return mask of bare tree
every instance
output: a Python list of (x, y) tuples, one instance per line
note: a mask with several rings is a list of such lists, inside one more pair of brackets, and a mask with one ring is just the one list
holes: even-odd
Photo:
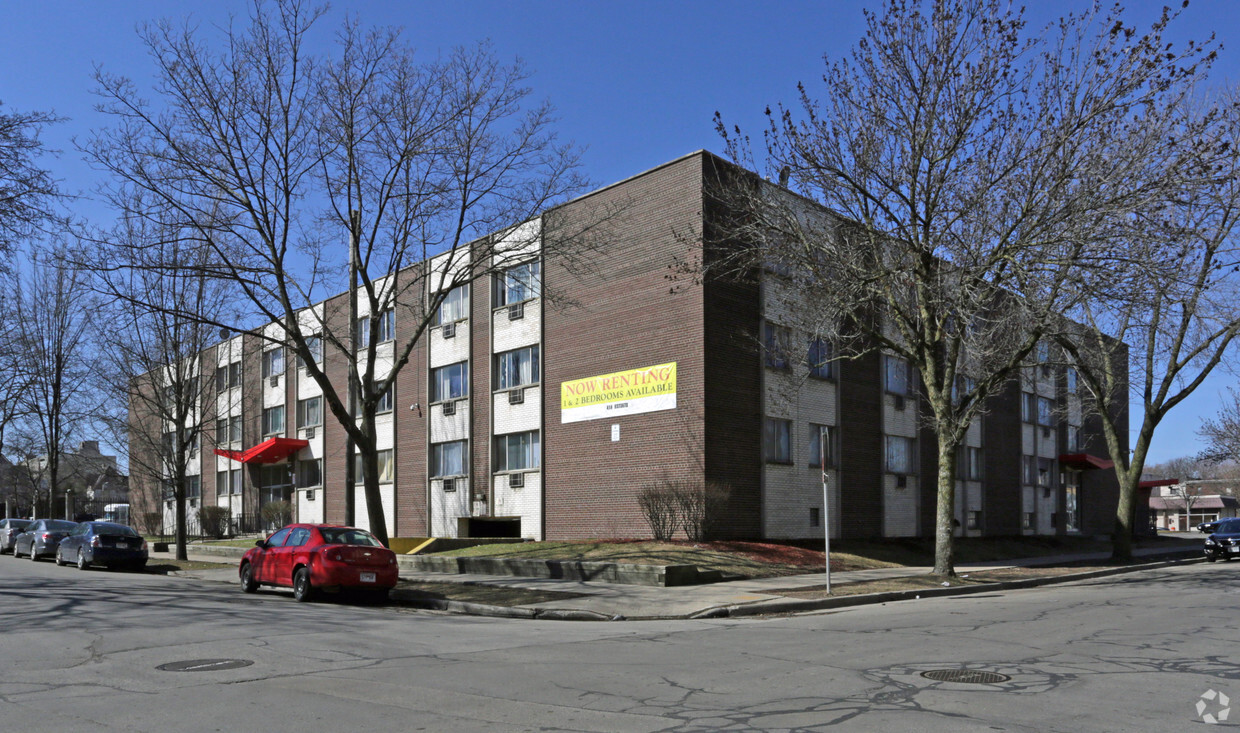
[(41, 112), (0, 112), (0, 255), (6, 255), (0, 262), (0, 267), (7, 267), (7, 259), (16, 241), (27, 236), (41, 224), (51, 219), (53, 202), (60, 194), (57, 184), (49, 172), (37, 164), (38, 158), (47, 151), (39, 138), (43, 128), (62, 120), (55, 115)]
[[(769, 110), (761, 166), (755, 166), (749, 138), (715, 118), (732, 158), (778, 179), (789, 191), (751, 182), (720, 188), (725, 206), (740, 211), (729, 235), (751, 246), (740, 255), (786, 282), (805, 328), (836, 341), (843, 355), (878, 351), (907, 363), (920, 381), (926, 421), (935, 434), (937, 499), (934, 573), (954, 574), (953, 539), (957, 450), (971, 424), (1015, 377), (1082, 294), (1073, 284), (1082, 269), (1097, 268), (1110, 257), (1127, 217), (1167, 194), (1183, 152), (1167, 134), (1193, 84), (1212, 58), (1197, 45), (1179, 49), (1167, 44), (1163, 34), (1175, 15), (1166, 12), (1146, 35), (1137, 35), (1116, 10), (1067, 16), (1037, 37), (1026, 33), (1022, 11), (998, 0), (939, 0), (929, 3), (890, 0), (881, 14), (866, 12), (867, 34), (847, 59), (828, 64), (820, 98), (803, 84), (796, 105)], [(803, 199), (823, 205), (834, 214), (816, 213)], [(735, 257), (722, 257), (723, 268), (736, 267)]]
[[(1079, 281), (1083, 292), (1093, 296), (1082, 299), (1072, 313), (1079, 325), (1065, 331), (1059, 339), (1079, 370), (1087, 404), (1099, 418), (1121, 490), (1112, 543), (1115, 559), (1131, 558), (1131, 536), (1141, 475), (1156, 430), (1167, 413), (1193, 393), (1220, 364), (1233, 358), (1240, 329), (1240, 252), (1236, 238), (1240, 214), (1240, 154), (1234, 132), (1240, 128), (1240, 106), (1231, 92), (1199, 104), (1204, 111), (1174, 131), (1190, 154), (1176, 171), (1178, 184), (1139, 216), (1127, 237), (1126, 258), (1112, 260), (1107, 270), (1088, 273)], [(1131, 399), (1144, 408), (1137, 431), (1131, 431), (1126, 408)]]
[[(204, 323), (204, 319), (223, 316), (228, 310), (227, 289), (222, 282), (205, 276), (207, 250), (183, 239), (181, 232), (153, 229), (143, 220), (125, 219), (109, 239), (125, 245), (108, 247), (109, 257), (96, 268), (92, 286), (114, 303), (106, 312), (111, 327), (100, 331), (102, 367), (97, 371), (107, 403), (116, 407), (102, 418), (116, 445), (128, 446), (130, 481), (160, 488), (158, 492), (137, 492), (139, 496), (157, 496), (155, 506), (135, 507), (135, 514), (163, 513), (163, 500), (170, 498), (174, 501), (175, 554), (179, 560), (187, 559), (188, 500), (202, 500), (202, 470), (190, 473), (202, 444), (203, 406), (210, 374), (204, 373), (201, 355), (217, 338), (217, 331)], [(113, 260), (121, 256), (138, 259)]]
[(1206, 441), (1206, 446), (1202, 453), (1202, 458), (1212, 462), (1240, 462), (1240, 393), (1233, 389), (1229, 389), (1229, 398), (1223, 402), (1214, 418), (1204, 420), (1197, 434)]
[[(289, 0), (257, 5), (245, 31), (228, 29), (223, 55), (212, 54), (195, 29), (161, 22), (141, 34), (156, 66), (155, 108), (126, 79), (98, 72), (99, 91), (118, 126), (98, 134), (85, 150), (93, 161), (116, 176), (112, 202), (133, 215), (188, 231), (211, 255), (205, 273), (233, 284), (250, 310), (241, 323), (202, 318), (213, 325), (235, 328), (288, 348), (299, 357), (360, 457), (370, 529), (386, 543), (388, 533), (379, 493), (380, 469), (375, 416), (417, 343), (444, 313), (440, 308), (457, 287), (526, 264), (514, 287), (534, 288), (539, 258), (569, 258), (588, 238), (550, 230), (538, 214), (586, 186), (578, 172), (578, 150), (555, 140), (551, 107), (531, 101), (523, 66), (498, 63), (488, 46), (456, 50), (442, 59), (419, 63), (393, 32), (364, 31), (351, 21), (343, 26), (333, 58), (311, 56), (305, 48), (306, 35), (323, 12)], [(341, 285), (342, 250), (349, 255), (350, 314), (310, 307)], [(345, 358), (352, 387), (331, 381), (315, 347), (320, 343)], [(127, 205), (137, 190), (159, 206), (138, 211)], [(281, 324), (274, 336), (263, 324)]]
[[(34, 255), (26, 273), (20, 276), (20, 286), (16, 295), (16, 315), (19, 320), (21, 359), (29, 380), (21, 400), (23, 411), (19, 449), (25, 457), (33, 487), (46, 501), (50, 513), (53, 497), (62, 490), (62, 457), (83, 428), (93, 422), (98, 402), (92, 395), (92, 377), (95, 365), (91, 342), (93, 314), (84, 272), (65, 265), (62, 247)], [(40, 456), (37, 467), (32, 459)]]

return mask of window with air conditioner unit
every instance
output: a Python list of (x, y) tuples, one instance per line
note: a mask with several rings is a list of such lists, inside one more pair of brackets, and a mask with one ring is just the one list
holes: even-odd
[(534, 345), (496, 354), (494, 358), (494, 390), (507, 390), (539, 383), (540, 378), (540, 366), (539, 349), (538, 345)]
[(518, 302), (520, 303), (515, 303), (508, 306), (508, 318), (510, 321), (515, 320), (521, 320), (524, 316), (524, 302)]
[(508, 392), (509, 402), (510, 405), (518, 405), (524, 403), (524, 388), (516, 388)]
[(456, 327), (456, 323), (449, 323), (442, 326), (441, 333), (443, 338), (448, 339), (455, 337)]
[(525, 482), (523, 473), (513, 473), (508, 475), (508, 482), (509, 488), (517, 489), (518, 488), (523, 488)]
[(449, 401), (442, 404), (442, 414), (446, 416), (450, 416), (455, 415), (456, 411), (456, 401)]
[(431, 402), (445, 402), (462, 398), (468, 396), (469, 373), (468, 362), (461, 362), (436, 368), (431, 372)]
[(442, 484), (442, 488), (444, 492), (454, 492), (456, 489), (456, 479), (443, 479)]
[(497, 472), (536, 470), (540, 467), (540, 435), (538, 430), (497, 436), (495, 439), (494, 466)]

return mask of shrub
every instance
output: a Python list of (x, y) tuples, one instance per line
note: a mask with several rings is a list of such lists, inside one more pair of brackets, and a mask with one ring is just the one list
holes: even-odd
[(639, 506), (655, 540), (670, 540), (678, 525), (678, 503), (674, 493), (668, 486), (655, 484), (646, 486), (640, 491), (638, 496)]
[(204, 505), (199, 508), (199, 516), (203, 535), (216, 539), (222, 538), (226, 534), (228, 517), (228, 509), (224, 507)]
[(260, 514), (264, 522), (275, 526), (282, 527), (290, 522), (292, 517), (292, 506), (290, 502), (279, 500), (265, 503), (260, 509)]
[(142, 524), (141, 531), (147, 534), (157, 534), (162, 532), (163, 514), (160, 512), (144, 512), (140, 515)]

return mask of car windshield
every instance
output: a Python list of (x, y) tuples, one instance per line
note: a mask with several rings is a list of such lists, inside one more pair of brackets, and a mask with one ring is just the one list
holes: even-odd
[(31, 523), (29, 520), (11, 519), (10, 518), (8, 527), (16, 529), (23, 529), (29, 526)]
[(64, 520), (48, 520), (45, 525), (48, 530), (57, 531), (66, 530), (70, 530), (77, 526), (78, 523)]
[(373, 535), (363, 530), (352, 528), (319, 528), (326, 544), (339, 544), (382, 547), (382, 545)]
[(1215, 531), (1216, 533), (1227, 534), (1240, 534), (1240, 521), (1228, 521), (1219, 523)]
[(135, 537), (139, 536), (135, 530), (127, 526), (123, 525), (108, 523), (98, 523), (94, 525), (95, 534), (112, 535), (130, 537)]

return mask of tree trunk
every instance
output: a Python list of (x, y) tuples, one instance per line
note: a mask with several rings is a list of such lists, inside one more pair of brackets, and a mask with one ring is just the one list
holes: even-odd
[(938, 457), (935, 545), (934, 575), (955, 576), (954, 559), (954, 522), (957, 446), (949, 437), (939, 431), (937, 443)]

